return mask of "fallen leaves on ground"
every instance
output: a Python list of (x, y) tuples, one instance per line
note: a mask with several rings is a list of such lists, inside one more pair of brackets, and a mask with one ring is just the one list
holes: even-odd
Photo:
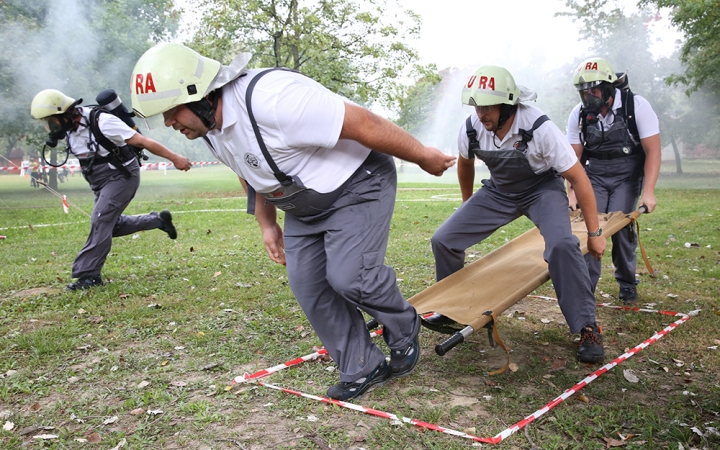
[(628, 382), (634, 383), (638, 383), (639, 382), (639, 378), (635, 375), (633, 370), (631, 369), (624, 369), (623, 374), (625, 378)]

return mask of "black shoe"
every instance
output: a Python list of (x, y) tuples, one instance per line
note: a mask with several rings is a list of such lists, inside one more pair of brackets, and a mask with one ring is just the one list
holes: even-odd
[(391, 350), (390, 355), (390, 361), (389, 365), (393, 376), (398, 378), (410, 375), (419, 361), (421, 352), (419, 344), (419, 333), (414, 338), (409, 346), (403, 349), (397, 350)]
[(381, 385), (391, 378), (391, 372), (390, 367), (385, 360), (380, 365), (373, 370), (370, 374), (353, 382), (341, 382), (329, 388), (326, 393), (327, 397), (342, 401), (360, 397), (370, 389)]
[(175, 227), (172, 222), (172, 215), (168, 210), (164, 210), (159, 213), (159, 216), (162, 221), (163, 222), (159, 228), (167, 233), (169, 237), (173, 240), (177, 238), (177, 232)]
[(637, 291), (635, 287), (630, 288), (620, 288), (619, 295), (619, 299), (621, 300), (626, 304), (632, 303), (636, 301), (637, 297)]
[(73, 291), (87, 289), (94, 286), (100, 286), (104, 284), (100, 276), (99, 275), (81, 276), (76, 282), (72, 283), (67, 286), (67, 290)]
[(423, 318), (421, 316), (421, 324), (428, 329), (445, 334), (454, 334), (462, 329), (461, 325), (448, 317), (438, 313), (435, 313), (429, 317)]
[(577, 360), (584, 363), (600, 363), (604, 358), (604, 354), (602, 332), (601, 328), (595, 324), (591, 324), (581, 329), (581, 335), (577, 355)]

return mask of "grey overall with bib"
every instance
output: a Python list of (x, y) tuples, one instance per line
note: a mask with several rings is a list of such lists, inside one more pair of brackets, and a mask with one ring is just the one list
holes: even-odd
[(547, 262), (551, 279), (558, 297), (559, 305), (572, 333), (576, 333), (589, 324), (595, 324), (595, 302), (588, 274), (579, 245), (579, 241), (572, 233), (567, 207), (568, 201), (561, 175), (551, 169), (540, 174), (534, 173), (524, 153), (516, 149), (503, 150), (474, 150), (475, 154), (487, 165), (491, 174), (490, 180), (482, 180), (483, 187), (476, 192), (437, 230), (432, 239), (432, 247), (435, 258), (438, 281), (463, 268), (466, 249), (485, 239), (499, 228), (524, 215), (536, 225), (545, 242), (544, 258)]
[[(140, 184), (140, 167), (138, 161), (134, 158), (126, 167), (128, 176), (123, 171), (113, 168), (106, 162), (96, 158), (94, 163), (89, 160), (81, 160), (84, 175), (95, 195), (95, 201), (92, 213), (90, 233), (84, 246), (74, 261), (72, 268), (72, 277), (77, 278), (93, 275), (100, 275), (107, 256), (111, 249), (113, 237), (125, 236), (139, 231), (155, 229), (160, 227), (163, 223), (157, 212), (141, 215), (126, 215), (122, 214), (133, 198)], [(87, 167), (91, 167), (91, 172), (87, 173)]]
[[(593, 187), (599, 212), (606, 213), (617, 211), (628, 213), (634, 211), (639, 199), (643, 183), (644, 154), (641, 146), (633, 144), (626, 122), (621, 115), (616, 115), (613, 122), (607, 130), (588, 125), (585, 138), (583, 158), (587, 158), (585, 169)], [(632, 288), (636, 286), (636, 258), (637, 236), (631, 223), (628, 227), (612, 235), (612, 260), (615, 267), (615, 276), (620, 288)], [(594, 292), (601, 273), (601, 262), (593, 258), (588, 254), (585, 258)]]
[[(285, 212), (283, 238), (289, 284), (297, 300), (316, 333), (338, 367), (341, 382), (353, 382), (369, 374), (385, 360), (385, 353), (371, 340), (361, 309), (384, 325), (383, 338), (390, 349), (395, 350), (407, 348), (419, 331), (420, 321), (416, 311), (402, 296), (397, 285), (394, 269), (384, 264), (391, 218), (394, 210), (397, 182), (395, 165), (391, 156), (373, 150), (356, 171), (334, 192), (322, 193), (307, 188), (297, 176), (285, 174), (277, 167), (264, 142), (252, 110), (252, 89), (262, 76), (274, 70), (287, 70), (280, 67), (260, 72), (249, 84), (246, 93), (248, 116), (261, 151), (281, 187), (271, 192), (262, 194), (266, 200)], [(248, 195), (254, 198), (252, 186), (248, 185)], [(255, 208), (249, 201), (248, 212)]]
[[(388, 240), (390, 222), (394, 209), (397, 181), (394, 162), (390, 156), (372, 150), (368, 157), (353, 175), (339, 189), (329, 194), (318, 194), (325, 199), (317, 198), (317, 205), (332, 203), (321, 210), (304, 201), (297, 201), (295, 207), (287, 209), (284, 221), (284, 240), (288, 279), (292, 290), (313, 328), (339, 368), (341, 382), (351, 382), (370, 373), (385, 360), (385, 354), (373, 343), (359, 308), (384, 325), (383, 337), (389, 348), (398, 349), (408, 347), (419, 330), (420, 322), (415, 310), (402, 296), (397, 285), (394, 269), (384, 264)], [(283, 206), (287, 206), (288, 200), (276, 200)]]

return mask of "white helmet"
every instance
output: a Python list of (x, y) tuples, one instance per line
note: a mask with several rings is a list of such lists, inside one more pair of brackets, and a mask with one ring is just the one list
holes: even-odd
[(611, 83), (617, 82), (618, 78), (610, 64), (604, 58), (594, 57), (586, 60), (581, 63), (576, 70), (573, 80), (573, 84), (578, 91), (582, 91), (599, 85), (604, 82)]
[(181, 44), (164, 43), (156, 45), (145, 52), (138, 61), (133, 69), (130, 88), (132, 107), (138, 117), (145, 118), (161, 114), (179, 105), (186, 104), (200, 105), (200, 109), (192, 108), (194, 112), (199, 113), (203, 121), (212, 120), (211, 116), (214, 112), (214, 102), (208, 103), (205, 97), (212, 92), (240, 76), (252, 55), (248, 53), (241, 53), (227, 67), (215, 60), (208, 58)]
[(463, 87), (461, 100), (463, 104), (471, 106), (489, 106), (501, 104), (516, 105), (520, 98), (520, 89), (516, 84), (514, 79), (507, 69), (497, 66), (487, 65), (479, 68), (473, 73)]
[(46, 119), (53, 115), (63, 115), (71, 106), (75, 106), (76, 100), (55, 89), (46, 89), (36, 94), (31, 104), (31, 115), (35, 120)]
[(157, 115), (169, 110), (176, 106), (201, 100), (206, 94), (211, 83), (220, 70), (221, 64), (217, 61), (202, 56), (193, 50), (180, 44), (167, 43), (154, 46), (145, 52), (138, 61), (133, 69), (130, 88), (133, 108), (138, 116), (144, 118)]
[(82, 103), (82, 99), (76, 100), (55, 89), (47, 89), (37, 93), (31, 104), (31, 116), (37, 120), (42, 120), (45, 128), (51, 135), (51, 137), (56, 138), (64, 137), (65, 133), (72, 128), (74, 118), (78, 113), (76, 106)]

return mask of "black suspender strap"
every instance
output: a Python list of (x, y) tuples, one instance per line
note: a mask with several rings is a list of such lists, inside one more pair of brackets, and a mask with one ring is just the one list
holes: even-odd
[(524, 152), (527, 148), (527, 145), (533, 138), (534, 131), (547, 121), (551, 119), (546, 115), (541, 115), (543, 116), (538, 117), (530, 130), (519, 129), (521, 140), (514, 145), (516, 149)]
[(252, 103), (251, 99), (253, 90), (260, 78), (271, 71), (280, 70), (292, 71), (292, 70), (280, 67), (275, 67), (261, 72), (252, 79), (249, 84), (246, 93), (246, 106), (251, 124), (259, 146), (269, 166), (273, 171), (275, 178), (284, 186), (288, 186), (292, 184), (292, 178), (287, 175), (279, 169), (270, 155), (263, 140), (253, 113), (252, 110)]
[[(521, 140), (515, 143), (515, 149), (523, 152), (527, 149), (527, 145), (533, 138), (534, 131), (547, 121), (551, 119), (546, 115), (538, 117), (530, 130), (519, 129)], [(466, 119), (466, 132), (469, 140), (468, 153), (469, 160), (475, 158), (474, 150), (479, 150), (479, 142), (477, 139), (477, 133), (471, 124), (472, 115)]]
[(479, 142), (477, 139), (477, 133), (472, 124), (472, 120), (473, 115), (469, 115), (466, 120), (466, 133), (468, 137), (469, 141), (468, 154), (468, 159), (474, 159), (475, 155), (474, 150), (479, 150)]

